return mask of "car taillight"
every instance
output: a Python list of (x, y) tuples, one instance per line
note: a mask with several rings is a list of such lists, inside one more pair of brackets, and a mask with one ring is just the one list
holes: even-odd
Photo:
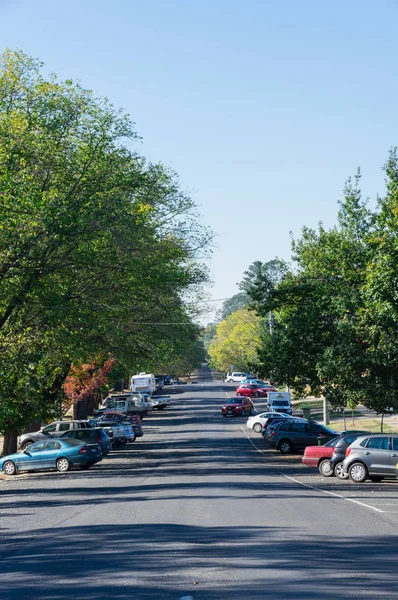
[(346, 450), (345, 456), (348, 457), (351, 452), (351, 448), (349, 446)]
[(270, 436), (272, 436), (276, 435), (276, 431), (271, 431), (270, 434)]
[(87, 448), (88, 447), (84, 446), (79, 450), (79, 454), (86, 454), (87, 452)]

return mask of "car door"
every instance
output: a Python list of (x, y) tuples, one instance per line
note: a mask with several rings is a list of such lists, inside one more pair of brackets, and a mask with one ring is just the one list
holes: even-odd
[(313, 435), (310, 433), (308, 424), (304, 422), (292, 422), (291, 425), (291, 440), (295, 448), (304, 448), (309, 445), (313, 445)]
[(44, 442), (43, 448), (41, 454), (41, 460), (42, 468), (52, 468), (56, 466), (56, 460), (62, 447), (61, 443), (56, 440)]
[(390, 470), (390, 474), (394, 476), (395, 476), (396, 470), (396, 466), (398, 463), (398, 436), (393, 435), (392, 437), (391, 435), (391, 449)]
[(15, 461), (17, 466), (21, 470), (31, 470), (40, 469), (41, 467), (42, 452), (45, 441), (41, 441), (33, 444), (29, 446), (26, 450), (22, 452), (18, 455), (18, 459)]
[(373, 436), (368, 439), (367, 444), (363, 451), (363, 456), (365, 461), (368, 466), (369, 474), (386, 475), (390, 474), (391, 470), (392, 456), (393, 452), (390, 448), (390, 438), (387, 436)]

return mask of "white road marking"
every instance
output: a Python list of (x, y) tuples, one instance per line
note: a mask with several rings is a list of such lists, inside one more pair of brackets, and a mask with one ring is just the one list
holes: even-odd
[[(302, 486), (316, 491), (322, 493), (333, 496), (337, 498), (345, 500), (375, 511), (376, 512), (383, 513), (387, 511), (385, 511), (354, 499), (345, 497), (342, 495), (319, 488), (302, 482), (296, 479), (281, 472), (280, 474), (284, 477)], [(246, 437), (255, 449), (255, 450), (265, 456), (265, 452), (257, 447), (255, 443), (252, 440), (247, 434), (243, 427), (241, 425), (241, 429)], [(387, 512), (392, 512), (391, 510)]]
[(181, 600), (193, 600), (193, 596), (184, 596), (179, 599)]
[(258, 448), (252, 440), (247, 434), (247, 433), (241, 425), (241, 429), (246, 437), (255, 449), (255, 450), (263, 455), (265, 455), (264, 451)]
[(309, 485), (298, 480), (283, 473), (281, 473), (282, 476), (302, 486), (316, 491), (322, 493), (330, 495), (359, 505), (370, 509), (380, 513), (384, 513), (385, 511), (375, 507), (359, 501), (351, 498), (345, 497), (342, 495)]

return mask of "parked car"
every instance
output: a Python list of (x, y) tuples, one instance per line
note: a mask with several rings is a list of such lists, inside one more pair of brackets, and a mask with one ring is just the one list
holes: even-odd
[(267, 393), (265, 390), (254, 384), (242, 384), (237, 388), (236, 393), (237, 396), (258, 397), (267, 397)]
[(270, 417), (264, 425), (261, 433), (263, 437), (265, 442), (269, 443), (270, 435), (272, 431), (274, 431), (279, 423), (287, 418), (308, 423), (308, 420), (300, 417), (293, 417), (283, 412), (282, 416), (274, 417)]
[(247, 376), (247, 374), (242, 372), (230, 372), (227, 374), (226, 381), (227, 382), (234, 382), (241, 383)]
[(275, 419), (294, 418), (284, 413), (272, 412), (268, 411), (249, 417), (247, 423), (247, 427), (251, 429), (260, 434), (264, 426), (266, 426), (269, 421), (274, 418)]
[(346, 450), (359, 436), (368, 435), (372, 435), (371, 432), (362, 430), (353, 430), (351, 431), (347, 430), (339, 439), (335, 447), (334, 446), (334, 451), (330, 459), (330, 466), (334, 475), (343, 480), (348, 479), (349, 475), (343, 468), (343, 464), (345, 457)]
[(222, 409), (222, 414), (225, 418), (228, 415), (239, 416), (243, 416), (246, 414), (252, 414), (253, 410), (254, 410), (253, 403), (250, 398), (244, 397), (236, 397), (232, 398), (229, 398), (223, 406)]
[(330, 464), (330, 460), (336, 445), (340, 439), (341, 436), (336, 436), (323, 445), (307, 446), (304, 451), (304, 454), (302, 458), (302, 463), (308, 466), (318, 468), (320, 474), (326, 477), (332, 476), (334, 474)]
[(27, 448), (32, 444), (43, 439), (46, 439), (54, 437), (60, 437), (67, 431), (90, 428), (91, 426), (88, 420), (63, 420), (59, 421), (55, 421), (35, 432), (31, 432), (23, 434), (19, 437), (19, 447), (23, 450)]
[(102, 454), (99, 444), (87, 444), (75, 439), (56, 439), (52, 440), (35, 442), (23, 451), (0, 458), (0, 467), (6, 475), (14, 475), (21, 471), (28, 471), (52, 469), (56, 469), (61, 472), (67, 472), (72, 466), (77, 466), (82, 469), (87, 469), (94, 464), (102, 460)]
[(168, 375), (164, 375), (164, 384), (167, 385), (172, 385), (173, 381), (173, 380), (172, 376)]
[(317, 442), (318, 438), (323, 438), (325, 443), (337, 435), (336, 432), (314, 421), (309, 421), (293, 419), (285, 419), (276, 425), (275, 429), (272, 430), (268, 439), (270, 446), (278, 449), (281, 453), (286, 454), (296, 450), (304, 449), (306, 446), (313, 445)]
[(116, 411), (110, 411), (106, 410), (103, 414), (96, 422), (99, 424), (101, 423), (101, 419), (105, 419), (107, 422), (111, 421), (117, 424), (120, 424), (124, 422), (131, 424), (135, 433), (136, 437), (141, 437), (144, 435), (143, 430), (141, 424), (141, 419), (139, 415), (127, 415), (123, 413)]
[(302, 459), (302, 463), (308, 466), (318, 468), (321, 475), (328, 477), (335, 475), (333, 464), (332, 466), (332, 459), (337, 447), (344, 448), (344, 457), (345, 455), (345, 450), (359, 435), (369, 433), (371, 432), (363, 431), (348, 430), (339, 434), (323, 445), (309, 446), (306, 447)]
[(112, 419), (114, 418), (107, 419), (105, 412), (104, 414), (92, 420), (91, 421), (92, 426), (101, 428), (107, 433), (110, 438), (112, 442), (112, 447), (114, 448), (127, 444), (127, 439), (125, 433), (125, 429), (121, 423)]
[(358, 437), (346, 450), (346, 457), (343, 463), (343, 468), (348, 474), (351, 480), (359, 484), (368, 478), (375, 482), (387, 477), (395, 477), (396, 464), (398, 460), (398, 435), (384, 434), (375, 434)]
[(100, 427), (90, 428), (78, 430), (74, 430), (68, 431), (63, 434), (60, 439), (76, 439), (88, 444), (94, 444), (96, 443), (100, 446), (103, 456), (105, 456), (109, 453), (112, 448), (112, 443), (110, 438), (106, 432)]

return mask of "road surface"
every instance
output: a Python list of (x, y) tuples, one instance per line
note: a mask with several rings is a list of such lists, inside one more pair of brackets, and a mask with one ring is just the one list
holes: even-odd
[(144, 420), (145, 437), (125, 449), (114, 452), (88, 472), (26, 474), (0, 481), (0, 597), (5, 599), (144, 600), (219, 600), (263, 598), (281, 599), (356, 598), (398, 598), (397, 569), (398, 483), (358, 484), (320, 478), (317, 472), (301, 465), (299, 456), (283, 457), (278, 453), (264, 450), (262, 437), (245, 428), (246, 418), (222, 418), (220, 407), (227, 395), (233, 395), (234, 386), (211, 380), (210, 372), (204, 371), (197, 384), (173, 387), (173, 406)]

